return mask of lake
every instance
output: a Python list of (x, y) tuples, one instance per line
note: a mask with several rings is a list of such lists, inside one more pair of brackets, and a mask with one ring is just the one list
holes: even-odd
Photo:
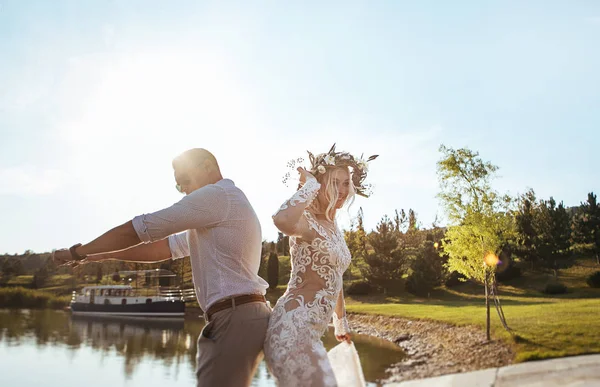
[[(51, 386), (62, 387), (73, 386), (100, 387), (113, 386), (144, 387), (172, 385), (195, 386), (194, 370), (195, 366), (196, 340), (203, 326), (203, 320), (191, 318), (177, 321), (98, 319), (71, 316), (69, 312), (49, 310), (0, 310), (0, 386)], [(400, 348), (390, 342), (369, 336), (354, 334), (353, 339), (361, 360), (365, 377), (371, 386), (376, 386), (375, 381), (385, 376), (385, 370), (388, 366), (401, 360), (405, 355)], [(254, 379), (253, 386), (276, 386), (263, 361)], [(331, 329), (323, 339), (328, 350), (338, 344)]]

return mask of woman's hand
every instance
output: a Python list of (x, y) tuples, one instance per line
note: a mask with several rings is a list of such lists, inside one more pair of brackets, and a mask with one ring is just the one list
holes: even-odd
[(314, 178), (314, 175), (313, 175), (308, 171), (305, 169), (301, 167), (298, 167), (297, 170), (299, 173), (300, 174), (299, 181), (300, 186), (303, 186), (310, 177)]
[(336, 339), (340, 342), (346, 341), (349, 345), (352, 342), (351, 337), (352, 336), (348, 333), (347, 333), (343, 335), (336, 335)]

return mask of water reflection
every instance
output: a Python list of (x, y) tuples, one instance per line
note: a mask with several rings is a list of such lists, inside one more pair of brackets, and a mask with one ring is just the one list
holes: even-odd
[[(88, 363), (96, 363), (98, 369), (94, 371), (100, 374), (114, 373), (119, 374), (123, 385), (140, 386), (149, 384), (147, 368), (156, 374), (160, 368), (169, 384), (175, 380), (182, 385), (194, 385), (194, 375), (196, 340), (203, 326), (203, 321), (195, 319), (177, 320), (162, 320), (107, 318), (96, 318), (73, 316), (67, 313), (48, 310), (35, 311), (17, 310), (0, 310), (0, 359), (10, 353), (14, 362), (27, 362), (27, 357), (21, 360), (13, 355), (32, 349), (42, 350), (49, 356), (62, 356), (59, 352), (68, 352), (72, 363), (77, 361), (80, 352), (89, 358)], [(394, 344), (368, 336), (354, 335), (355, 343), (358, 350), (366, 379), (372, 382), (385, 376), (385, 368), (390, 364), (401, 360), (404, 355)], [(262, 387), (274, 384), (263, 363), (256, 376), (253, 385)], [(16, 368), (4, 370), (0, 367), (0, 382), (9, 380), (7, 374), (13, 374), (11, 381), (23, 380), (16, 370), (21, 364), (23, 369), (28, 365), (18, 363)], [(338, 344), (331, 331), (323, 339), (328, 349)], [(52, 370), (56, 372), (77, 372), (72, 365), (65, 364), (63, 370)], [(151, 381), (158, 383), (157, 376), (153, 376)]]

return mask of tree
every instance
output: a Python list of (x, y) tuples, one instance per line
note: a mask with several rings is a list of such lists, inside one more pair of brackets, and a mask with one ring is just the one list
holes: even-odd
[(538, 243), (538, 232), (536, 228), (538, 221), (535, 219), (539, 217), (539, 208), (534, 190), (530, 189), (524, 194), (519, 197), (518, 202), (518, 208), (515, 214), (517, 240), (516, 253), (525, 261), (530, 263), (532, 270), (536, 263), (540, 260), (539, 253), (537, 249)]
[[(399, 233), (399, 237), (403, 243), (406, 248), (412, 249), (413, 255), (416, 255), (417, 251), (420, 249), (426, 235), (426, 233), (420, 231), (418, 226), (416, 214), (413, 209), (409, 209), (407, 222), (409, 224), (404, 232)], [(404, 210), (401, 212), (404, 213)]]
[(408, 221), (408, 219), (404, 210), (405, 209), (401, 209), (400, 214), (396, 208), (395, 212), (394, 223), (394, 227), (395, 231), (399, 233), (404, 231), (404, 228)]
[(408, 231), (414, 231), (418, 230), (417, 219), (416, 214), (413, 209), (409, 209), (408, 222)]
[(34, 274), (32, 281), (32, 288), (37, 289), (44, 287), (47, 281), (48, 277), (48, 272), (45, 266), (40, 268)]
[(400, 245), (398, 240), (394, 225), (387, 216), (384, 216), (377, 226), (376, 231), (369, 234), (368, 241), (371, 248), (367, 253), (365, 257), (366, 265), (361, 268), (361, 272), (370, 283), (382, 289), (385, 295), (391, 291), (398, 291), (402, 290), (402, 278), (405, 272), (408, 259), (408, 255), (403, 245)]
[(514, 218), (509, 214), (511, 201), (508, 197), (501, 198), (491, 187), (490, 182), (498, 168), (489, 162), (483, 162), (478, 153), (466, 148), (456, 150), (442, 145), (440, 149), (442, 157), (437, 164), (437, 170), (441, 191), (439, 197), (450, 223), (443, 246), (448, 256), (448, 266), (450, 271), (456, 271), (468, 278), (484, 284), (486, 299), (486, 314), (487, 338), (490, 339), (490, 320), (489, 305), (490, 295), (494, 294), (494, 299), (502, 323), (508, 329), (499, 305), (494, 275), (495, 267), (493, 258), (486, 261), (485, 257), (497, 257), (504, 246), (512, 242), (515, 236)]
[(271, 253), (276, 253), (276, 242), (271, 242), (263, 241), (262, 244), (261, 256), (261, 260), (259, 268), (259, 273), (258, 271), (259, 276), (268, 282), (268, 259)]
[(102, 268), (101, 264), (97, 264), (96, 280), (96, 284), (97, 282), (99, 284), (102, 280), (103, 275)]
[(280, 232), (278, 233), (277, 246), (277, 251), (280, 255), (289, 256), (289, 236), (284, 236), (284, 234)]
[(278, 256), (276, 252), (271, 252), (269, 256), (268, 265), (268, 283), (270, 289), (274, 289), (278, 286), (279, 278), (279, 261)]
[[(350, 229), (344, 232), (344, 237), (352, 258), (350, 265), (351, 267), (355, 267), (359, 269), (364, 265), (367, 252), (367, 236), (364, 227), (364, 217), (362, 208), (360, 208), (358, 212), (357, 217), (352, 223)], [(346, 271), (351, 275), (352, 269)]]
[(583, 243), (591, 244), (596, 258), (597, 264), (600, 264), (600, 207), (597, 202), (597, 196), (592, 192), (590, 192), (586, 202), (581, 203), (579, 210), (574, 222), (574, 233), (577, 240)]
[(407, 281), (406, 287), (409, 292), (414, 294), (423, 296), (428, 294), (434, 287), (440, 285), (443, 275), (443, 261), (436, 248), (433, 239), (433, 235), (431, 235), (431, 240), (426, 240), (420, 248), (416, 258), (412, 261), (411, 268), (412, 271)]
[(570, 267), (573, 263), (571, 247), (571, 219), (562, 202), (557, 206), (554, 199), (551, 196), (548, 201), (541, 201), (540, 206), (540, 215), (537, 219), (535, 227), (538, 235), (538, 245), (539, 254), (542, 264), (553, 271), (556, 278), (558, 269)]

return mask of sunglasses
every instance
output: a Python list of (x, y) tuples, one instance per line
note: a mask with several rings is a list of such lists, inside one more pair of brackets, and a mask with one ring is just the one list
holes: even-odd
[(190, 184), (190, 179), (184, 179), (180, 181), (175, 182), (177, 183), (175, 187), (179, 193), (185, 193), (182, 187)]
[[(191, 179), (188, 177), (184, 175), (186, 177), (182, 177), (182, 180), (177, 180), (176, 178), (176, 188), (179, 193), (185, 193), (183, 190), (183, 186), (189, 185), (191, 183)], [(204, 160), (203, 160), (198, 164), (193, 167), (195, 168), (200, 167), (202, 164)]]

